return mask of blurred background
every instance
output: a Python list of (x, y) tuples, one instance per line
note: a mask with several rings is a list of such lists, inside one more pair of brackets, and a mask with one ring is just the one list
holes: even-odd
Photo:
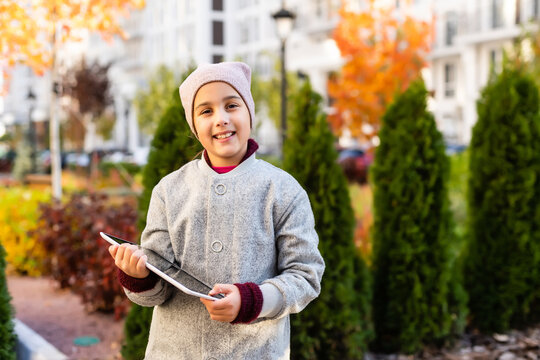
[[(532, 321), (505, 320), (499, 325), (474, 323), (475, 308), (469, 313), (464, 287), (472, 294), (471, 285), (461, 285), (470, 237), (475, 233), (467, 189), (474, 184), (470, 162), (474, 128), (483, 114), (477, 104), (514, 104), (513, 100), (486, 100), (485, 90), (509, 63), (522, 68), (538, 83), (540, 44), (540, 0), (218, 0), (26, 1), (4, 0), (0, 5), (0, 242), (6, 251), (6, 270), (16, 317), (28, 324), (71, 358), (114, 358), (139, 359), (142, 355), (123, 333), (125, 315), (134, 309), (123, 295), (105, 247), (95, 236), (100, 230), (135, 240), (144, 226), (150, 191), (160, 178), (193, 158), (201, 148), (187, 130), (177, 92), (182, 79), (199, 64), (242, 60), (252, 68), (252, 92), (257, 106), (252, 135), (260, 145), (258, 156), (292, 173), (308, 190), (317, 217), (318, 207), (350, 209), (352, 222), (343, 245), (354, 259), (332, 259), (342, 252), (328, 247), (329, 264), (348, 273), (335, 273), (350, 280), (351, 292), (366, 292), (366, 299), (347, 299), (359, 305), (355, 316), (343, 312), (343, 317), (357, 320), (341, 332), (317, 323), (294, 339), (295, 358), (360, 358), (376, 352), (403, 352), (410, 358), (465, 359), (468, 353), (477, 353), (478, 358), (501, 358), (494, 345), (524, 344), (513, 358), (540, 358), (540, 330), (489, 339), (481, 336), (513, 331)], [(443, 305), (452, 320), (418, 316), (446, 326), (444, 331), (412, 329), (414, 341), (402, 336), (400, 344), (384, 349), (385, 334), (371, 310), (372, 290), (377, 295), (378, 280), (369, 275), (377, 269), (375, 238), (383, 243), (382, 207), (376, 213), (376, 188), (388, 183), (414, 184), (410, 178), (396, 174), (375, 181), (372, 169), (386, 166), (375, 155), (388, 143), (401, 151), (390, 168), (410, 164), (405, 173), (420, 173), (425, 184), (439, 183), (428, 176), (444, 172), (443, 196), (451, 218), (450, 265), (454, 285), (448, 285), (455, 296)], [(77, 330), (70, 329), (61, 340), (46, 328), (57, 327), (57, 335), (65, 324), (41, 321), (28, 293), (29, 287), (38, 287), (52, 299), (61, 296), (57, 289), (69, 289), (86, 311)], [(425, 116), (434, 123), (436, 136), (407, 130), (399, 137), (382, 136), (383, 118), (391, 123), (392, 115), (418, 125)], [(388, 110), (418, 77), (424, 84), (425, 109)], [(519, 126), (510, 127), (522, 133), (507, 133), (512, 149), (522, 149), (523, 141), (535, 148), (536, 134)], [(525, 290), (517, 298), (526, 315), (536, 305), (532, 291)], [(420, 170), (409, 156), (428, 162), (439, 150), (439, 142), (443, 150), (438, 165)], [(540, 177), (535, 159), (523, 167), (537, 171), (518, 180), (535, 187)], [(321, 131), (314, 119), (303, 119), (312, 105), (330, 132)], [(116, 329), (113, 336), (83, 325), (89, 319), (102, 328)], [(502, 114), (491, 123), (495, 128), (518, 116)], [(494, 149), (503, 147), (514, 165), (522, 158), (495, 141)], [(301, 155), (308, 160), (296, 174), (292, 159)], [(332, 308), (329, 294), (317, 309), (319, 315)], [(341, 180), (324, 180), (326, 176), (344, 178), (343, 197), (335, 196)], [(321, 217), (321, 224), (331, 218), (338, 224), (339, 210)], [(440, 198), (426, 189), (425, 204)], [(532, 195), (525, 201), (534, 209), (538, 198)], [(540, 252), (532, 245), (536, 263), (540, 264)], [(319, 235), (331, 245), (335, 235)], [(286, 141), (304, 146), (287, 150)], [(531, 224), (538, 220), (539, 211), (526, 220)], [(424, 257), (431, 267), (438, 255)], [(526, 237), (539, 238), (533, 226)], [(519, 171), (497, 168), (502, 175)], [(59, 302), (58, 312), (72, 300)], [(324, 179), (310, 186), (309, 178)], [(106, 320), (90, 316), (107, 313)], [(397, 186), (405, 197), (408, 189)], [(446, 226), (442, 219), (435, 226)]]

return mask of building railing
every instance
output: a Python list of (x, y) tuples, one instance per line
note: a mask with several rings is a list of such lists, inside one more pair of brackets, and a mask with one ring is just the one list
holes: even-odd
[(469, 35), (479, 35), (495, 31), (500, 31), (505, 29), (514, 30), (534, 20), (540, 20), (540, 0), (491, 0), (488, 5), (478, 6), (475, 10), (467, 12), (462, 11), (448, 12), (445, 14), (439, 14), (439, 22), (437, 26), (438, 35), (434, 47), (439, 48), (448, 47), (454, 45), (457, 37)]

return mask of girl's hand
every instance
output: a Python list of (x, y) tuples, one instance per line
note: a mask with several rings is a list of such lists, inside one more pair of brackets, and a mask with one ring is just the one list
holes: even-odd
[(119, 267), (123, 272), (132, 277), (139, 278), (145, 278), (151, 273), (146, 267), (146, 263), (147, 257), (140, 248), (134, 245), (124, 243), (120, 245), (112, 245), (108, 248), (111, 255), (115, 260), (115, 265)]
[(226, 296), (222, 299), (216, 300), (214, 301), (200, 298), (201, 301), (205, 306), (210, 315), (211, 319), (223, 322), (231, 322), (235, 320), (240, 310), (241, 300), (240, 292), (235, 285), (227, 284), (216, 284), (209, 294), (210, 295), (222, 294)]

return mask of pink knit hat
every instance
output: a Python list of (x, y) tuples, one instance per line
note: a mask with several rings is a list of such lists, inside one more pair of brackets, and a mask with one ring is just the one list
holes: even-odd
[(251, 70), (247, 64), (240, 62), (223, 62), (215, 64), (207, 64), (199, 65), (196, 70), (189, 75), (179, 87), (179, 91), (182, 104), (185, 110), (186, 119), (193, 133), (196, 134), (193, 122), (193, 107), (195, 97), (198, 91), (202, 86), (211, 82), (224, 82), (230, 85), (237, 91), (244, 101), (249, 111), (251, 123), (253, 122), (255, 111), (255, 107), (253, 98), (250, 90), (251, 74)]

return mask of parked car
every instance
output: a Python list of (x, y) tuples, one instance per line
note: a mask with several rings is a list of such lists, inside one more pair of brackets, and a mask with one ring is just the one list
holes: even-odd
[(134, 158), (132, 153), (125, 150), (110, 150), (103, 158), (104, 163), (105, 162), (116, 163), (134, 163)]
[(342, 168), (347, 179), (351, 182), (356, 182), (360, 184), (364, 184), (367, 183), (368, 177), (368, 170), (373, 161), (373, 151), (371, 150), (365, 151), (361, 149), (343, 149), (339, 152), (338, 163)]
[(65, 154), (65, 164), (69, 167), (88, 167), (90, 163), (90, 158), (88, 154), (81, 152), (70, 152)]
[(458, 154), (466, 150), (467, 146), (462, 144), (448, 143), (447, 142), (445, 151), (447, 155), (451, 155)]
[(39, 152), (38, 152), (36, 156), (36, 164), (37, 170), (39, 173), (43, 173), (50, 174), (51, 172), (51, 155), (50, 150), (43, 150)]

